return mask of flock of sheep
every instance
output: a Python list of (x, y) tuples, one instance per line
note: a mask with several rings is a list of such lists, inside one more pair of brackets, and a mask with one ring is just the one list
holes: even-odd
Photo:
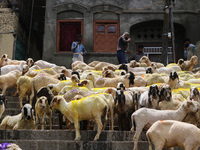
[[(41, 60), (35, 62), (30, 57), (25, 61), (12, 60), (5, 54), (1, 56), (0, 65), (0, 87), (3, 91), (0, 95), (0, 118), (6, 109), (6, 92), (7, 88), (16, 87), (15, 96), (19, 95), (19, 100), (21, 113), (17, 115), (4, 117), (0, 125), (0, 129), (39, 129), (39, 122), (40, 118), (41, 128), (44, 131), (46, 123), (45, 118), (49, 117), (49, 129), (52, 129), (52, 110), (59, 112), (60, 116), (59, 124), (63, 124), (63, 118), (66, 122), (67, 128), (70, 129), (73, 122), (76, 135), (75, 140), (81, 140), (80, 130), (86, 126), (87, 130), (93, 128), (98, 131), (93, 140), (98, 140), (102, 130), (104, 131), (109, 123), (109, 130), (114, 130), (116, 126), (121, 130), (128, 130), (135, 131), (134, 139), (134, 150), (138, 149), (137, 145), (139, 137), (143, 129), (148, 129), (146, 135), (151, 148), (150, 140), (152, 142), (156, 150), (178, 146), (188, 150), (196, 150), (200, 145), (200, 130), (198, 130), (200, 118), (200, 95), (199, 91), (200, 85), (200, 72), (192, 68), (198, 64), (198, 56), (192, 56), (190, 60), (186, 61), (180, 58), (177, 64), (173, 63), (166, 66), (160, 63), (152, 62), (144, 55), (139, 62), (133, 61), (127, 64), (116, 65), (105, 62), (94, 61), (88, 64), (80, 61), (73, 62), (71, 69)], [(84, 120), (88, 120), (83, 123), (79, 122)]]

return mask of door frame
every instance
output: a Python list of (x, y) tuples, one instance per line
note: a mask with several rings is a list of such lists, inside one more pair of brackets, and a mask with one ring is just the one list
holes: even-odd
[[(93, 52), (98, 52), (100, 51), (95, 51), (96, 46), (95, 48), (96, 35), (95, 37), (96, 33), (96, 24), (100, 23), (105, 24), (109, 24), (109, 23), (113, 24), (111, 23), (118, 25), (118, 28), (116, 30), (118, 33), (118, 38), (120, 35), (120, 22), (117, 20), (94, 20), (93, 23), (93, 40), (94, 38), (93, 43), (93, 49), (94, 47)], [(117, 43), (116, 44), (117, 46)]]
[[(68, 51), (60, 51), (60, 46), (59, 48), (60, 42), (60, 23), (63, 22), (81, 22), (81, 34), (83, 38), (83, 35), (83, 19), (75, 19), (71, 20), (57, 20), (57, 27), (56, 42), (56, 52), (70, 52)], [(82, 38), (82, 43), (83, 41), (83, 40)]]

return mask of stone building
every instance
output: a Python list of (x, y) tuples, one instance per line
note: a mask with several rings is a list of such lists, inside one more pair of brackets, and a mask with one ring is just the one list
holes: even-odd
[[(110, 0), (108, 1), (104, 0), (100, 1), (94, 0), (50, 0), (46, 2), (46, 6), (45, 29), (44, 40), (43, 59), (52, 62), (70, 67), (71, 63), (72, 53), (70, 49), (71, 43), (75, 38), (76, 34), (81, 33), (83, 36), (83, 43), (88, 52), (84, 59), (86, 63), (96, 60), (111, 62), (117, 64), (116, 52), (117, 38), (127, 30), (130, 34), (132, 40), (128, 48), (132, 53), (136, 51), (136, 45), (143, 44), (146, 52), (153, 61), (160, 61), (160, 49), (162, 46), (162, 34), (164, 13), (163, 9), (165, 4), (164, 0), (152, 0), (148, 1), (144, 0)], [(175, 37), (176, 61), (183, 56), (183, 44), (185, 39), (188, 38), (195, 44), (200, 38), (200, 7), (200, 1), (198, 0), (189, 1), (185, 0), (176, 0), (174, 8), (174, 25)], [(171, 46), (171, 42), (169, 39), (169, 50)]]

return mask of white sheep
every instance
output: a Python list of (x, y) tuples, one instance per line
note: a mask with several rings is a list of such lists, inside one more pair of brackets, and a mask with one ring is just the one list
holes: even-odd
[(96, 122), (97, 126), (97, 133), (94, 139), (95, 141), (100, 138), (99, 137), (103, 126), (101, 121), (101, 117), (104, 116), (105, 116), (105, 122), (107, 119), (108, 107), (105, 101), (99, 96), (91, 97), (93, 96), (87, 97), (83, 99), (72, 101), (68, 103), (65, 100), (62, 96), (55, 96), (52, 101), (50, 105), (51, 108), (54, 109), (60, 110), (71, 123), (74, 123), (76, 134), (75, 140), (80, 140), (81, 138), (80, 131), (80, 126), (79, 122), (83, 120), (92, 120)]
[(118, 82), (122, 82), (125, 86), (125, 87), (129, 87), (134, 85), (134, 83), (135, 75), (131, 72), (127, 73), (126, 75), (115, 78), (101, 78), (97, 79), (94, 85), (96, 88), (107, 87), (117, 87)]
[(42, 96), (38, 98), (35, 105), (36, 121), (36, 129), (38, 129), (39, 118), (43, 119), (41, 121), (42, 126), (41, 128), (43, 131), (46, 124), (45, 123), (45, 117), (48, 116), (49, 118), (49, 127), (51, 131), (52, 127), (52, 123), (51, 121), (52, 115), (52, 110), (50, 108), (50, 106), (49, 106), (47, 97), (43, 96)]
[(136, 131), (134, 137), (134, 150), (137, 150), (138, 148), (137, 144), (138, 142), (139, 137), (143, 129), (144, 128), (148, 129), (152, 124), (158, 120), (175, 120), (182, 121), (189, 112), (197, 112), (198, 110), (197, 104), (192, 101), (184, 101), (179, 108), (180, 109), (174, 110), (158, 110), (146, 108), (143, 108), (139, 109), (133, 113), (131, 117), (132, 121), (132, 127), (131, 131), (134, 131), (134, 125), (133, 121), (135, 121), (136, 127)]
[(1, 67), (0, 72), (1, 75), (4, 75), (10, 72), (10, 71), (17, 70), (21, 72), (22, 72), (23, 68), (23, 64), (24, 66), (26, 62), (22, 62), (18, 65), (8, 65)]
[(25, 104), (22, 109), (22, 112), (20, 114), (13, 116), (6, 116), (2, 121), (0, 125), (0, 129), (15, 129), (13, 130), (22, 129), (35, 129), (35, 123), (34, 110), (33, 110), (31, 105), (29, 104)]
[[(7, 88), (15, 87), (17, 86), (16, 83), (18, 79), (22, 74), (21, 72), (17, 70), (14, 70), (6, 74), (0, 76), (0, 87), (2, 90), (2, 94), (6, 95), (6, 92)], [(16, 95), (16, 91), (15, 94), (13, 95)]]
[(200, 129), (195, 126), (191, 124), (173, 120), (158, 120), (160, 121), (156, 121), (149, 129), (146, 134), (149, 144), (149, 150), (153, 150), (152, 149), (150, 141), (153, 143), (155, 150), (161, 150), (164, 148), (171, 148), (177, 146), (182, 148), (186, 150), (197, 150), (200, 146)]
[(138, 108), (144, 107), (149, 108), (157, 109), (158, 108), (159, 98), (159, 92), (160, 92), (157, 85), (151, 85), (149, 89), (149, 91), (147, 91), (141, 94), (139, 100), (139, 104)]

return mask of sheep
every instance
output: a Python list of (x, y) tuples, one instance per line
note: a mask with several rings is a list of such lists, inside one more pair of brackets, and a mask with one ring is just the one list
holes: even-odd
[(40, 75), (40, 74), (36, 76), (31, 80), (31, 92), (30, 99), (30, 103), (32, 106), (32, 102), (36, 92), (42, 87), (46, 86), (51, 83), (56, 84), (60, 81), (59, 80), (51, 77), (47, 75), (43, 74)]
[(136, 150), (138, 149), (137, 145), (139, 137), (144, 127), (148, 129), (152, 124), (158, 120), (173, 120), (182, 121), (186, 115), (190, 112), (197, 112), (198, 110), (197, 104), (192, 101), (184, 101), (179, 108), (180, 109), (174, 110), (158, 110), (146, 108), (143, 108), (139, 109), (132, 114), (131, 118), (132, 122), (132, 126), (131, 131), (134, 131), (134, 125), (133, 121), (135, 121), (136, 125), (136, 131), (134, 137), (134, 150)]
[(25, 62), (22, 62), (18, 65), (7, 65), (0, 68), (0, 75), (4, 75), (10, 72), (10, 71), (17, 70), (21, 72), (22, 72), (23, 68), (23, 65), (25, 65)]
[(57, 66), (55, 64), (47, 62), (48, 61), (41, 60), (39, 60), (35, 62), (34, 65), (36, 65), (40, 67), (42, 69), (47, 68), (51, 68)]
[(127, 65), (130, 65), (128, 66), (132, 68), (137, 67), (147, 67), (147, 64), (145, 63), (141, 63), (135, 61), (135, 60), (131, 60), (133, 61), (129, 61), (131, 62)]
[(25, 104), (22, 109), (21, 113), (17, 115), (13, 116), (6, 116), (2, 121), (0, 125), (0, 129), (11, 129), (15, 130), (20, 129), (35, 129), (35, 125), (34, 110), (33, 110), (31, 105), (29, 104)]
[(160, 150), (164, 148), (169, 148), (177, 146), (182, 148), (186, 150), (197, 150), (200, 146), (200, 129), (195, 126), (191, 124), (173, 120), (158, 120), (150, 127), (146, 134), (149, 144), (149, 149), (152, 150), (151, 144), (150, 141), (153, 143), (155, 150)]
[(125, 92), (119, 89), (120, 90), (117, 90), (114, 100), (115, 102), (115, 112), (118, 116), (118, 126), (119, 130), (130, 130), (131, 121), (130, 118), (131, 115), (134, 111), (134, 107), (135, 109), (134, 104), (133, 95), (131, 91), (125, 91)]
[(29, 67), (29, 68), (33, 66), (34, 64), (34, 60), (32, 58), (28, 58), (26, 61), (26, 63)]
[(51, 131), (52, 127), (52, 123), (51, 121), (52, 115), (52, 111), (49, 106), (47, 97), (43, 96), (42, 96), (38, 98), (35, 105), (36, 121), (36, 129), (38, 129), (39, 118), (42, 118), (41, 122), (42, 126), (42, 128), (40, 129), (44, 130), (45, 122), (45, 117), (48, 116), (49, 118), (49, 127)]
[[(78, 74), (74, 74), (71, 76), (71, 80), (61, 81), (57, 82), (59, 83), (54, 84), (50, 83), (51, 84), (48, 84), (49, 89), (50, 88), (54, 95), (59, 95), (57, 94), (61, 92), (62, 94), (63, 92), (63, 94), (67, 91), (63, 89), (65, 86), (72, 88), (73, 87), (78, 87), (78, 83), (80, 83), (80, 81), (77, 75)], [(62, 89), (62, 92), (61, 91)]]
[(1, 57), (0, 62), (0, 67), (2, 67), (6, 65), (7, 65), (8, 57), (8, 55), (7, 54), (3, 54)]
[[(16, 83), (18, 79), (22, 74), (21, 72), (17, 70), (14, 70), (4, 75), (1, 75), (0, 78), (0, 87), (2, 90), (2, 94), (5, 95), (6, 95), (6, 92), (7, 88), (15, 87), (17, 86)], [(16, 95), (16, 91), (15, 94), (13, 95)]]
[(92, 61), (92, 62), (88, 64), (88, 66), (93, 67), (94, 67), (101, 61)]
[(166, 83), (167, 79), (168, 81), (169, 76), (165, 74), (163, 75), (155, 73), (153, 74), (146, 74), (144, 77), (145, 81), (146, 79), (147, 85), (150, 85), (158, 83)]
[(141, 95), (139, 99), (139, 104), (138, 108), (144, 107), (149, 108), (157, 109), (158, 108), (159, 96), (159, 92), (160, 92), (157, 85), (151, 85), (149, 89), (149, 91), (147, 91), (141, 94)]
[(6, 100), (5, 95), (1, 94), (0, 95), (0, 117), (1, 119), (3, 112), (4, 114), (6, 107), (7, 109), (7, 98)]
[(27, 76), (20, 76), (17, 81), (16, 83), (17, 85), (17, 93), (19, 94), (19, 98), (20, 108), (24, 107), (23, 106), (22, 102), (24, 97), (26, 97), (26, 101), (30, 100), (29, 99), (30, 94), (31, 96), (31, 82), (32, 78)]
[(190, 97), (189, 95), (190, 100), (192, 100), (197, 101), (200, 105), (200, 93), (197, 87), (191, 87), (190, 90)]
[(86, 64), (86, 63), (79, 61), (75, 61), (77, 62), (72, 63), (72, 70), (74, 71), (79, 69), (83, 71), (88, 70), (94, 70), (94, 67), (91, 67)]
[[(148, 67), (149, 66), (150, 66), (152, 62), (151, 62), (147, 56), (142, 56), (139, 61), (141, 63), (146, 63)], [(162, 64), (162, 63), (154, 62), (156, 64), (156, 68), (160, 68), (165, 66)]]
[(101, 78), (97, 79), (94, 85), (94, 87), (98, 88), (105, 87), (117, 87), (117, 83), (120, 82), (124, 82), (122, 83), (126, 86), (124, 87), (129, 87), (134, 85), (134, 83), (135, 75), (131, 72), (127, 73), (126, 75), (115, 78)]
[(159, 99), (158, 109), (162, 110), (166, 110), (170, 109), (171, 110), (175, 110), (179, 108), (181, 104), (181, 101), (180, 101), (173, 99), (172, 98), (171, 89), (169, 85), (165, 85), (161, 88), (160, 92)]
[(169, 85), (172, 91), (173, 89), (177, 88), (179, 81), (179, 77), (176, 71), (172, 71), (171, 73), (170, 71), (169, 81), (165, 83), (163, 83), (159, 85), (159, 89), (161, 89), (162, 86), (167, 84), (168, 85)]
[(96, 71), (97, 70), (102, 71), (103, 67), (108, 66), (109, 66), (115, 70), (117, 70), (119, 67), (119, 65), (115, 65), (107, 62), (100, 62), (94, 67)]
[(101, 117), (104, 116), (105, 116), (105, 120), (107, 120), (108, 107), (106, 103), (102, 98), (98, 96), (92, 97), (87, 97), (83, 100), (84, 99), (72, 101), (68, 103), (65, 100), (62, 96), (55, 96), (51, 102), (50, 106), (52, 110), (56, 109), (61, 111), (65, 116), (71, 123), (74, 123), (76, 133), (75, 140), (80, 140), (81, 138), (80, 131), (80, 126), (79, 121), (86, 120), (92, 120), (96, 122), (97, 126), (97, 133), (94, 139), (95, 141), (100, 138), (99, 137), (102, 129), (103, 124), (102, 126)]
[(13, 143), (1, 143), (0, 146), (1, 149), (8, 150), (22, 150), (17, 144)]
[(183, 59), (179, 59), (177, 64), (178, 64), (183, 71), (192, 71), (195, 64), (196, 66), (198, 63), (198, 58), (195, 54), (194, 56), (192, 56), (190, 60), (184, 61)]

